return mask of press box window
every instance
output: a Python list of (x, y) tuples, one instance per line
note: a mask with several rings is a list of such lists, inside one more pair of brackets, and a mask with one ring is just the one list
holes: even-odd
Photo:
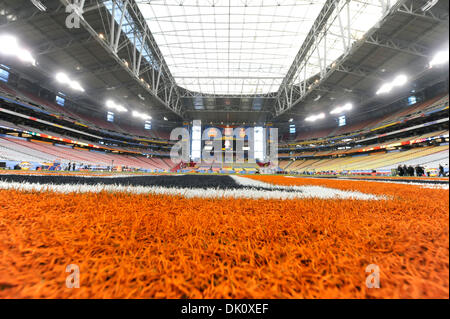
[(114, 113), (112, 112), (107, 112), (107, 121), (110, 122), (114, 122)]
[(416, 96), (412, 96), (408, 97), (408, 105), (412, 105), (416, 103), (417, 103), (417, 99)]
[(61, 106), (64, 106), (65, 104), (65, 99), (63, 97), (57, 96), (56, 97), (56, 103)]
[(289, 124), (289, 130), (290, 134), (294, 134), (296, 133), (296, 129), (295, 124), (291, 124), (290, 126)]
[(6, 83), (8, 83), (10, 73), (9, 72), (5, 70), (0, 68), (0, 81), (2, 81)]

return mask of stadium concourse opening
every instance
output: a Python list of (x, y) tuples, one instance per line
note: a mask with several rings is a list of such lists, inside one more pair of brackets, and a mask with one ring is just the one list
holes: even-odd
[[(165, 310), (169, 316), (220, 317), (250, 314), (265, 318), (281, 318), (290, 306), (298, 307), (300, 299), (414, 299), (449, 299), (449, 2), (441, 0), (319, 0), (238, 0), (83, 0), (5, 0), (0, 2), (0, 299), (112, 298), (129, 299), (180, 299)], [(272, 299), (291, 299), (282, 306)], [(162, 300), (157, 306), (170, 305)]]

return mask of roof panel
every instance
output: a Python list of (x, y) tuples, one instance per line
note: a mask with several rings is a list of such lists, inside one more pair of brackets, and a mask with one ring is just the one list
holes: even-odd
[(214, 94), (262, 94), (277, 91), (281, 82), (326, 0), (313, 1), (305, 0), (279, 0), (275, 1), (253, 0), (232, 1), (228, 0), (201, 0), (195, 1), (169, 0), (155, 0), (149, 1), (137, 0), (140, 10), (146, 19), (153, 34), (178, 85), (190, 90)]

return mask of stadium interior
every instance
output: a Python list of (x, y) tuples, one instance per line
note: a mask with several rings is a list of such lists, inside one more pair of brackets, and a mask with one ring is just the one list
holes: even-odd
[[(0, 230), (0, 298), (449, 298), (448, 256), (449, 92), (449, 1), (440, 0), (317, 0), (240, 0), (151, 0), (4, 0), (0, 2)], [(366, 288), (364, 268), (370, 264), (378, 264), (389, 278), (381, 278), (383, 289)], [(82, 287), (76, 291), (65, 287), (66, 264), (81, 265)], [(188, 158), (175, 162), (172, 149), (186, 138), (172, 132), (180, 128), (188, 132)], [(44, 278), (41, 283), (25, 272), (29, 263)], [(80, 243), (78, 250), (69, 249), (68, 240)], [(73, 222), (75, 231), (65, 232), (63, 226)], [(237, 161), (241, 137), (243, 160)], [(212, 161), (202, 160), (213, 151), (216, 156)], [(422, 233), (407, 221), (424, 228)]]

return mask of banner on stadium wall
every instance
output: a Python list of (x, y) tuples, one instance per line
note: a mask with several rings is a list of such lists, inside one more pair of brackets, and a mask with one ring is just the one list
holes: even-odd
[(401, 123), (400, 121), (396, 121), (396, 122), (391, 123), (375, 128), (374, 128), (369, 131), (373, 131), (381, 129), (395, 125)]
[(362, 142), (380, 138), (383, 137), (392, 135), (408, 131), (413, 130), (419, 128), (425, 127), (449, 121), (449, 118), (445, 118), (443, 119), (437, 120), (421, 124), (406, 128), (405, 128), (391, 132), (378, 135), (370, 138), (360, 140), (357, 142)]
[(359, 152), (364, 152), (389, 148), (401, 146), (410, 145), (424, 142), (447, 137), (444, 135), (438, 135), (438, 136), (423, 138), (406, 141), (399, 142), (395, 143), (387, 144), (369, 148), (365, 148), (358, 151)]
[[(113, 139), (104, 138), (94, 135), (80, 131), (57, 124), (38, 119), (37, 118), (25, 115), (12, 111), (6, 109), (0, 108), (0, 112), (8, 113), (17, 116), (52, 126), (71, 131), (84, 135), (100, 139), (109, 140)], [(29, 106), (19, 102), (11, 100), (6, 98), (0, 97), (8, 102), (20, 105), (38, 111), (42, 113), (47, 114), (59, 119), (65, 120), (83, 127), (94, 129), (99, 130), (97, 129), (86, 125), (69, 119), (65, 117), (47, 112), (34, 107)], [(154, 143), (168, 143), (163, 141), (148, 140), (144, 140)], [(99, 131), (109, 134), (112, 132), (105, 131), (100, 129)], [(128, 138), (128, 137), (118, 133), (114, 135), (116, 135)], [(127, 144), (134, 144), (123, 141), (119, 141)], [(139, 141), (141, 139), (135, 139)], [(117, 141), (116, 139), (112, 141)]]
[(102, 139), (102, 137), (91, 134), (74, 129), (70, 128), (43, 120), (38, 119), (34, 117), (26, 115), (13, 111), (7, 110), (9, 109), (0, 108), (0, 112), (1, 112), (16, 116), (41, 123), (51, 126), (60, 128), (77, 133), (87, 136), (89, 136), (98, 139)]

